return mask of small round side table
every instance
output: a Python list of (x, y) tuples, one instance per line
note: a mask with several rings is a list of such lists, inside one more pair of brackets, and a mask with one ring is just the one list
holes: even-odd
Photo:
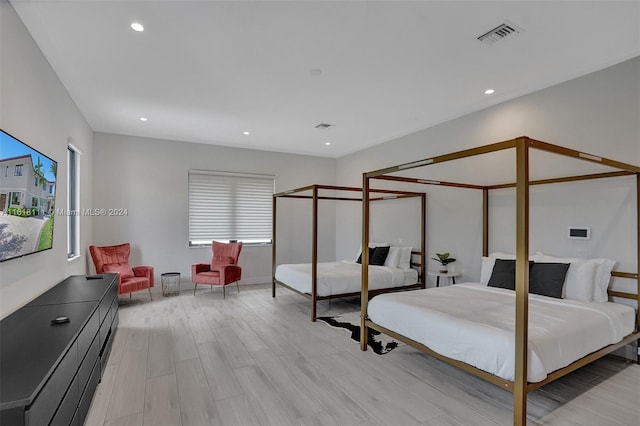
[(163, 297), (178, 295), (180, 291), (180, 272), (167, 272), (167, 273), (161, 273), (162, 293)]
[(436, 287), (439, 287), (440, 277), (447, 277), (451, 279), (453, 285), (454, 283), (455, 285), (455, 278), (461, 275), (459, 272), (451, 272), (445, 273), (437, 271), (428, 271), (428, 275), (437, 277), (436, 278)]

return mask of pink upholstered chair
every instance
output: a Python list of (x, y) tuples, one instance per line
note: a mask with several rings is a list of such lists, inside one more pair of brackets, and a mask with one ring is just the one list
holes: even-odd
[(114, 246), (97, 246), (91, 245), (89, 248), (95, 267), (96, 273), (100, 274), (105, 273), (118, 273), (118, 295), (129, 293), (131, 298), (131, 292), (148, 289), (152, 301), (152, 296), (150, 288), (154, 286), (154, 271), (153, 267), (145, 266), (131, 267), (129, 264), (130, 246), (129, 242)]
[(238, 264), (238, 260), (242, 247), (242, 242), (234, 243), (221, 243), (213, 240), (212, 245), (213, 256), (210, 264), (193, 264), (191, 270), (191, 277), (194, 284), (194, 296), (198, 284), (211, 285), (209, 286), (220, 285), (223, 287), (223, 298), (226, 298), (225, 286), (235, 282), (239, 294), (239, 289), (238, 282), (241, 278), (242, 269)]

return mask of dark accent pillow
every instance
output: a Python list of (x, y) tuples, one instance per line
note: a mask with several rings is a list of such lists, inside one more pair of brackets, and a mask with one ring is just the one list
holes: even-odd
[(567, 271), (568, 271), (570, 264), (560, 263), (535, 263), (530, 267), (529, 276), (529, 292), (535, 294), (557, 298), (562, 298), (563, 287)]
[[(516, 261), (512, 260), (496, 259), (492, 274), (488, 282), (488, 286), (507, 289), (515, 291), (515, 277)], [(534, 262), (529, 260), (529, 265), (530, 271)]]
[(515, 260), (496, 259), (495, 262), (490, 279), (489, 278), (488, 286), (513, 290), (515, 290), (515, 266), (516, 268)]
[(373, 254), (370, 253), (369, 265), (383, 266), (385, 262), (390, 249), (390, 246), (381, 246), (373, 248)]
[[(369, 248), (369, 257), (370, 263), (374, 250), (374, 248), (370, 247)], [(362, 254), (361, 252), (356, 261), (356, 263), (361, 264), (362, 262)]]

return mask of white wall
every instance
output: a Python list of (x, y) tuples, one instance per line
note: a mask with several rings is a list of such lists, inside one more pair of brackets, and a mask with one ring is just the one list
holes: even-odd
[[(93, 244), (102, 245), (130, 242), (132, 246), (131, 265), (149, 265), (155, 268), (156, 280), (159, 284), (160, 272), (180, 271), (182, 283), (190, 282), (190, 267), (192, 263), (209, 262), (211, 258), (211, 248), (188, 248), (188, 169), (198, 169), (275, 175), (276, 192), (313, 184), (335, 184), (335, 160), (331, 159), (172, 141), (99, 133), (95, 133), (94, 208), (126, 208), (129, 215), (118, 217), (95, 217), (94, 222), (94, 235)], [(278, 205), (278, 263), (308, 262), (311, 258), (311, 202), (306, 200), (281, 200)], [(266, 283), (271, 281), (271, 246), (244, 246), (239, 262), (243, 269), (242, 284)], [(326, 205), (321, 208), (319, 255), (322, 260), (335, 260), (335, 214), (332, 206)]]
[[(64, 207), (67, 199), (66, 180), (67, 167), (66, 158), (67, 138), (71, 137), (73, 142), (81, 151), (81, 207), (91, 206), (93, 133), (85, 120), (11, 6), (6, 0), (0, 0), (0, 127), (44, 154), (58, 162), (58, 177), (56, 203), (58, 207)], [(86, 273), (86, 253), (77, 259), (67, 263), (66, 234), (66, 218), (60, 217), (55, 221), (53, 246), (51, 250), (4, 262), (0, 266), (0, 316), (4, 317), (59, 282), (67, 276)], [(81, 247), (86, 247), (88, 242), (92, 240), (92, 221), (90, 217), (81, 217)]]
[[(636, 165), (640, 164), (640, 57), (629, 61), (433, 127), (338, 159), (336, 181), (343, 185), (359, 185), (364, 172), (508, 139), (523, 135)], [(619, 261), (618, 270), (637, 272), (635, 253), (635, 220), (635, 183), (633, 178), (613, 179), (534, 187), (531, 191), (531, 229), (530, 252), (540, 250), (551, 254), (587, 257), (607, 257)], [(427, 190), (427, 251), (430, 258), (435, 252), (450, 251), (460, 260), (453, 265), (464, 274), (462, 280), (479, 280), (481, 245), (481, 196), (478, 191), (429, 186)], [(507, 181), (513, 177), (514, 164), (509, 155), (493, 155), (481, 164), (459, 163), (425, 167), (420, 173), (433, 169), (437, 178), (454, 180), (457, 176), (468, 183), (499, 182), (499, 177), (504, 174)], [(501, 190), (493, 193), (490, 199), (492, 205), (490, 251), (515, 251), (513, 190)], [(406, 223), (418, 221), (410, 209), (401, 209), (395, 214), (374, 222), (373, 238), (388, 239), (407, 239)], [(355, 243), (340, 245), (341, 241), (354, 241), (360, 238), (359, 221), (348, 208), (338, 207), (336, 231), (340, 238), (336, 249), (338, 257), (349, 257)], [(545, 156), (532, 171), (532, 176), (561, 175), (567, 170), (583, 170), (581, 165), (561, 165)], [(591, 226), (593, 237), (588, 241), (578, 241), (565, 238), (568, 225)], [(411, 185), (411, 190), (424, 190), (418, 185)], [(430, 269), (434, 269), (437, 263), (430, 261)]]

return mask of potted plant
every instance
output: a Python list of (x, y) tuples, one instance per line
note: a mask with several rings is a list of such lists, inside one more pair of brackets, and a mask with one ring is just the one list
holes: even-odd
[(450, 257), (450, 253), (446, 252), (447, 253), (436, 253), (437, 258), (431, 258), (434, 260), (438, 261), (441, 265), (439, 272), (442, 273), (447, 273), (448, 271), (448, 264), (455, 262), (457, 260), (454, 258)]

